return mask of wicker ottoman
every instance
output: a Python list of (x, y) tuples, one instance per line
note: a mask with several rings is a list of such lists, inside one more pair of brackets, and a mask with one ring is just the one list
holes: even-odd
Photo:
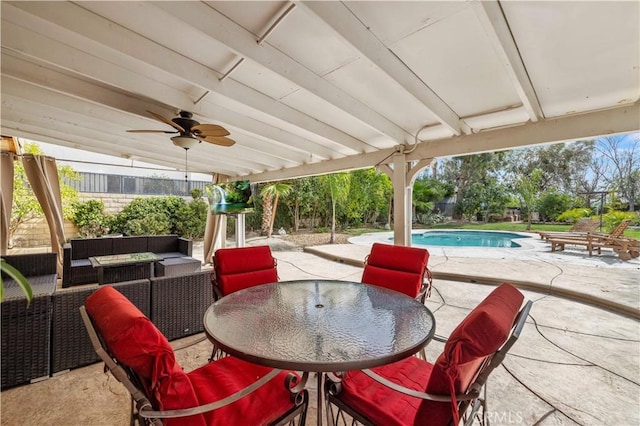
[(184, 275), (200, 271), (201, 265), (200, 261), (191, 257), (182, 256), (184, 257), (168, 258), (156, 263), (155, 270), (155, 276), (157, 277), (168, 276), (166, 277)]

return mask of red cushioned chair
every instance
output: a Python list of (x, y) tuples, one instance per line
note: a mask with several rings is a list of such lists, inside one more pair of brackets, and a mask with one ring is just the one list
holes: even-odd
[(269, 246), (256, 246), (250, 247), (219, 249), (214, 253), (213, 261), (212, 282), (217, 299), (239, 290), (261, 284), (269, 283), (278, 281), (277, 266), (277, 262), (273, 257)]
[(294, 389), (299, 377), (295, 374), (249, 363), (230, 356), (207, 364), (187, 374), (176, 362), (173, 350), (169, 343), (149, 319), (123, 295), (110, 286), (103, 286), (89, 297), (80, 311), (95, 350), (114, 376), (127, 388), (132, 398), (132, 414), (131, 423), (178, 425), (234, 425), (239, 424), (256, 425), (297, 423), (304, 425), (309, 396), (305, 390)]
[[(430, 292), (432, 280), (431, 274), (427, 267), (429, 252), (425, 249), (378, 243), (374, 243), (365, 261), (365, 265), (361, 282), (384, 287), (404, 293), (424, 303)], [(427, 274), (427, 283), (423, 280)]]
[(433, 364), (417, 357), (409, 357), (398, 362), (370, 370), (331, 374), (325, 383), (325, 396), (333, 425), (340, 419), (345, 420), (345, 413), (364, 425), (458, 425), (461, 418), (466, 426), (478, 418), (482, 424), (486, 424), (486, 391), (485, 384), (490, 374), (503, 360), (507, 352), (519, 336), (531, 306), (530, 300), (520, 310), (524, 297), (516, 288), (508, 284), (503, 284), (491, 292), (477, 307), (473, 309), (451, 334), (445, 344), (443, 352)]

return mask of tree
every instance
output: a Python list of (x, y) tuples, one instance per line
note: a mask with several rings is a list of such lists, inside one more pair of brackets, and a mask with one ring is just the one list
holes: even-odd
[(413, 216), (418, 222), (425, 223), (425, 220), (422, 220), (423, 217), (428, 217), (433, 210), (436, 202), (454, 194), (454, 190), (453, 185), (440, 182), (423, 174), (417, 178), (414, 183), (412, 192)]
[(594, 141), (580, 141), (573, 143), (561, 143), (513, 150), (506, 155), (505, 176), (508, 180), (517, 181), (522, 176), (530, 176), (536, 168), (542, 171), (539, 184), (541, 191), (557, 190), (568, 193), (575, 193), (585, 190), (580, 187), (585, 170), (587, 170), (594, 151)]
[[(33, 218), (44, 216), (42, 208), (34, 194), (27, 177), (23, 165), (21, 161), (14, 161), (14, 178), (13, 199), (8, 241), (11, 247), (12, 238), (17, 228), (22, 224)], [(58, 164), (57, 169), (60, 182), (60, 186), (62, 205), (62, 211), (64, 219), (71, 219), (74, 214), (73, 205), (78, 199), (78, 192), (71, 186), (71, 182), (79, 180), (78, 173), (70, 166), (62, 166)], [(23, 153), (38, 155), (43, 155), (44, 153), (36, 143), (31, 143), (27, 142), (22, 147)]]
[(540, 194), (540, 183), (542, 180), (542, 175), (543, 173), (541, 169), (534, 169), (530, 176), (521, 176), (515, 186), (520, 198), (523, 208), (527, 213), (527, 225), (526, 230), (531, 230), (531, 214), (535, 208)]
[(382, 216), (386, 220), (388, 205), (388, 200), (393, 192), (391, 181), (386, 174), (378, 172), (373, 168), (366, 168), (349, 172), (350, 178), (350, 185), (349, 194), (346, 201), (345, 211), (346, 217), (349, 223), (358, 226), (365, 223), (377, 223)]
[[(272, 237), (273, 226), (275, 219), (279, 197), (286, 197), (291, 190), (291, 184), (280, 182), (274, 182), (262, 188), (261, 193), (263, 200), (263, 204), (265, 208), (263, 211), (263, 226), (262, 231), (265, 232), (265, 224), (267, 228), (266, 233), (268, 237)], [(267, 208), (266, 203), (270, 204)]]
[(634, 212), (636, 203), (640, 201), (640, 161), (640, 134), (636, 133), (634, 134), (604, 137), (597, 140), (597, 153), (599, 157), (595, 162), (608, 171), (603, 174), (603, 179), (608, 189), (615, 189), (621, 198), (629, 204), (629, 210)]
[(336, 221), (336, 207), (337, 203), (341, 203), (346, 201), (350, 190), (350, 174), (346, 173), (336, 173), (322, 176), (322, 180), (326, 187), (330, 196), (331, 208), (331, 234), (329, 243), (331, 244), (335, 243)]
[(504, 163), (505, 154), (501, 152), (454, 157), (440, 162), (440, 175), (444, 182), (454, 185), (457, 190), (456, 195), (456, 215), (463, 215), (470, 219), (474, 215), (481, 210), (482, 199), (483, 195), (483, 188), (490, 184), (495, 185), (498, 181), (498, 177)]
[(314, 197), (317, 192), (313, 188), (313, 180), (309, 178), (299, 178), (291, 181), (291, 191), (283, 201), (288, 206), (291, 213), (292, 226), (294, 233), (299, 230), (302, 216), (307, 214), (311, 211)]

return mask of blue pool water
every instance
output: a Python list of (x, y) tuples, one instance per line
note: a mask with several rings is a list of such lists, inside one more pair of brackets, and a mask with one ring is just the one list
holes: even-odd
[(426, 231), (423, 233), (412, 233), (412, 245), (441, 246), (468, 247), (492, 247), (513, 248), (522, 246), (511, 240), (530, 237), (508, 232), (460, 231)]

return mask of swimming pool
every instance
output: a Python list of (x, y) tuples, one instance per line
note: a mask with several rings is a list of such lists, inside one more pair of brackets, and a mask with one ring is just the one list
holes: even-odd
[(531, 237), (509, 232), (452, 230), (450, 231), (427, 231), (420, 233), (412, 233), (412, 245), (439, 246), (468, 247), (485, 247), (514, 248), (521, 247), (521, 245), (511, 240)]

